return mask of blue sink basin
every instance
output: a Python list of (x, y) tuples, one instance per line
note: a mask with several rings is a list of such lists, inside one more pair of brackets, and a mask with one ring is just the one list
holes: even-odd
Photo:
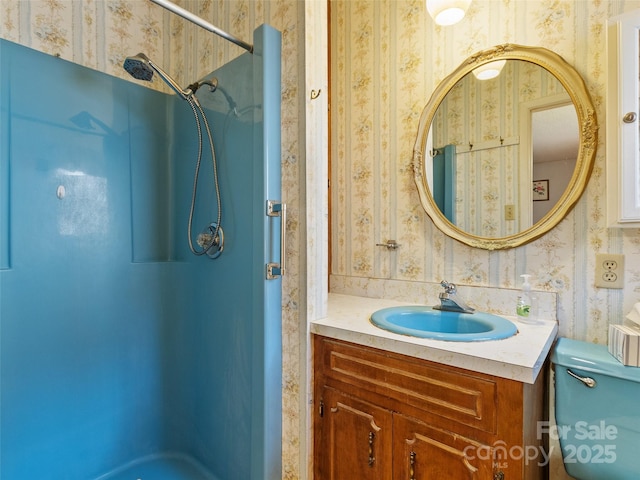
[(373, 313), (370, 319), (371, 323), (380, 328), (396, 333), (416, 337), (450, 341), (466, 342), (494, 340), (507, 338), (517, 333), (517, 325), (506, 319), (492, 314), (481, 312), (465, 313), (442, 311), (426, 306), (403, 306), (382, 309)]

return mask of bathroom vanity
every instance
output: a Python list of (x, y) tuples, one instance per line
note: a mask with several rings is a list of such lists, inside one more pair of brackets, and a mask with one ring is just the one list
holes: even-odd
[(328, 317), (312, 323), (314, 355), (314, 476), (315, 480), (352, 478), (371, 479), (409, 479), (444, 478), (467, 479), (541, 479), (546, 477), (546, 449), (537, 424), (548, 419), (546, 404), (546, 359), (557, 332), (556, 322), (539, 322), (534, 325), (518, 324), (519, 333), (508, 339), (485, 342), (448, 342), (407, 337), (379, 329), (369, 322), (369, 315), (375, 310), (400, 304), (394, 301), (330, 294)]

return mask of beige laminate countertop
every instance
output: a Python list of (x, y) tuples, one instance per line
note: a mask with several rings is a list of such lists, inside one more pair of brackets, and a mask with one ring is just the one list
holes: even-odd
[(390, 300), (329, 293), (327, 317), (311, 322), (311, 333), (410, 356), (527, 383), (534, 383), (547, 357), (557, 335), (558, 327), (555, 321), (539, 320), (533, 324), (519, 323), (515, 317), (505, 317), (515, 323), (518, 328), (518, 333), (510, 338), (498, 340), (474, 342), (455, 342), (418, 338), (393, 333), (379, 328), (370, 323), (369, 318), (372, 313), (383, 308), (411, 304)]

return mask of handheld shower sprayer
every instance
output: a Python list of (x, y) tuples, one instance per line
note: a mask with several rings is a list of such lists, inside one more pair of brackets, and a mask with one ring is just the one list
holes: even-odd
[(136, 79), (146, 81), (151, 81), (155, 72), (159, 75), (166, 84), (178, 95), (185, 100), (192, 98), (195, 91), (190, 86), (183, 90), (171, 76), (154, 63), (142, 52), (136, 55), (126, 58), (123, 64), (123, 68), (132, 76)]
[[(187, 231), (190, 250), (196, 255), (206, 255), (213, 259), (217, 258), (222, 253), (224, 246), (224, 234), (221, 225), (221, 198), (218, 180), (217, 163), (211, 131), (204, 111), (195, 93), (202, 85), (209, 85), (211, 93), (217, 89), (218, 82), (215, 77), (200, 80), (195, 82), (184, 89), (179, 86), (175, 80), (154, 63), (143, 52), (134, 56), (126, 57), (122, 67), (137, 80), (151, 81), (155, 71), (166, 84), (179, 96), (188, 102), (192, 109), (195, 117), (198, 137), (198, 152)], [(205, 232), (199, 235), (197, 241), (200, 251), (193, 245), (192, 234), (192, 224), (196, 201), (198, 179), (202, 157), (202, 135), (200, 117), (202, 118), (207, 134), (210, 146), (214, 180), (214, 184), (217, 202), (217, 219), (208, 226)]]

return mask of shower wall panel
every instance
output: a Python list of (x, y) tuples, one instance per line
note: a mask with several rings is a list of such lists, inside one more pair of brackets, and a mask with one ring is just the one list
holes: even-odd
[[(2, 225), (2, 237), (4, 269), (0, 273), (0, 455), (0, 478), (77, 479), (93, 478), (119, 463), (163, 449), (163, 392), (166, 376), (162, 368), (162, 351), (167, 348), (167, 298), (162, 296), (162, 286), (167, 280), (166, 264), (132, 265), (132, 191), (147, 191), (164, 187), (151, 178), (132, 185), (132, 162), (165, 162), (153, 148), (146, 150), (132, 146), (132, 125), (127, 98), (147, 94), (152, 102), (167, 103), (162, 96), (124, 81), (4, 41), (0, 44), (2, 107)], [(144, 128), (143, 140), (162, 146), (166, 134), (166, 107), (160, 107)], [(147, 219), (159, 215), (152, 210)]]
[[(2, 141), (0, 144), (0, 271), (9, 268), (9, 253), (10, 249), (9, 236), (9, 166), (7, 161), (9, 154), (9, 142)], [(9, 90), (0, 89), (0, 139), (7, 139), (9, 135), (8, 106)], [(0, 69), (0, 85), (7, 85), (8, 81), (9, 71), (5, 69)], [(0, 47), (0, 66), (2, 61), (2, 47)]]
[[(132, 261), (140, 263), (145, 262), (160, 262), (173, 260), (172, 245), (175, 239), (172, 235), (173, 219), (172, 201), (174, 194), (171, 181), (171, 165), (172, 159), (170, 151), (175, 140), (172, 133), (174, 98), (133, 84), (133, 88), (125, 89), (127, 103), (129, 150), (126, 154), (129, 161), (131, 180), (131, 195)], [(114, 91), (112, 95), (121, 95), (125, 92)]]
[[(213, 73), (220, 79), (216, 93), (203, 88), (197, 93), (207, 113), (214, 140), (226, 247), (218, 259), (192, 255), (188, 249), (187, 227), (199, 141), (191, 109), (183, 100), (0, 40), (0, 427), (0, 480), (86, 480), (124, 472), (118, 468), (148, 458), (186, 456), (209, 470), (212, 479), (275, 478), (281, 475), (281, 279), (265, 280), (265, 263), (279, 256), (279, 221), (266, 217), (266, 199), (280, 200), (280, 33), (266, 26), (255, 30), (255, 54), (246, 53)], [(214, 172), (206, 132), (202, 130), (203, 152), (193, 223), (193, 238), (216, 220), (218, 204), (213, 183)]]
[[(266, 217), (266, 199), (281, 200), (280, 167), (280, 33), (263, 25), (254, 35), (255, 54), (245, 53), (212, 73), (218, 80), (217, 91), (211, 92), (204, 86), (197, 93), (210, 121), (215, 147), (222, 200), (222, 222), (225, 238), (224, 252), (217, 260), (204, 262), (190, 254), (184, 239), (193, 185), (193, 174), (198, 142), (193, 118), (187, 104), (175, 105), (176, 151), (172, 177), (174, 182), (176, 221), (174, 227), (175, 249), (172, 254), (183, 263), (175, 262), (173, 267), (183, 272), (173, 277), (192, 279), (197, 289), (182, 289), (182, 315), (193, 320), (187, 325), (170, 325), (185, 339), (177, 344), (173, 371), (174, 389), (185, 393), (170, 408), (181, 415), (173, 415), (173, 431), (188, 444), (187, 450), (221, 479), (271, 479), (280, 477), (281, 451), (281, 279), (265, 280), (266, 261), (279, 260), (279, 222)], [(212, 160), (205, 143), (193, 230), (198, 232), (215, 220), (217, 203), (212, 182)]]

